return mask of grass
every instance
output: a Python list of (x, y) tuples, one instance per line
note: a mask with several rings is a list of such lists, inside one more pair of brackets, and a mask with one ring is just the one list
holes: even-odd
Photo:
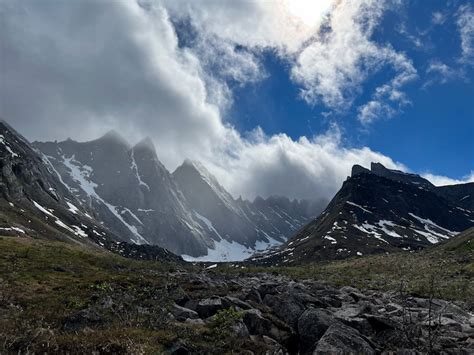
[(438, 250), (413, 253), (408, 252), (367, 256), (360, 258), (354, 258), (338, 261), (315, 263), (290, 267), (248, 267), (244, 269), (232, 269), (228, 267), (221, 267), (221, 272), (244, 272), (248, 273), (271, 272), (287, 275), (296, 279), (313, 279), (323, 281), (334, 286), (351, 286), (365, 290), (398, 291), (402, 284), (406, 291), (415, 296), (428, 297), (431, 289), (430, 283), (433, 278), (436, 284), (436, 297), (448, 300), (466, 302), (470, 308), (474, 308), (474, 260), (472, 250), (468, 249), (461, 251)]
[[(182, 342), (190, 351), (219, 354), (231, 353), (235, 349), (259, 351), (258, 346), (232, 334), (229, 326), (243, 315), (231, 309), (219, 314), (207, 325), (190, 325), (171, 321), (168, 315), (170, 305), (184, 293), (196, 298), (228, 294), (230, 285), (209, 289), (205, 283), (194, 282), (185, 276), (190, 273), (202, 271), (202, 267), (187, 264), (131, 260), (106, 252), (83, 248), (64, 243), (13, 237), (0, 237), (0, 353), (18, 352), (63, 353), (160, 353)], [(435, 274), (437, 297), (466, 302), (471, 308), (474, 297), (474, 267), (472, 249), (463, 247), (451, 247), (427, 252), (368, 256), (361, 258), (291, 267), (256, 268), (252, 267), (236, 268), (223, 264), (209, 272), (229, 278), (240, 274), (276, 272), (297, 279), (316, 279), (335, 286), (351, 285), (361, 289), (397, 291), (402, 283), (411, 295), (428, 296), (431, 276)], [(71, 330), (65, 326), (80, 313), (95, 311), (86, 325)], [(96, 313), (98, 320), (93, 321)]]
[[(227, 334), (229, 341), (216, 344), (215, 330), (210, 326), (191, 326), (171, 322), (167, 313), (182, 281), (169, 274), (175, 271), (192, 271), (197, 269), (189, 265), (168, 263), (130, 260), (108, 253), (89, 250), (59, 242), (51, 242), (22, 238), (0, 237), (0, 352), (73, 352), (90, 353), (94, 352), (109, 353), (158, 353), (173, 347), (178, 341), (193, 345), (196, 351), (214, 353), (228, 353), (230, 344), (246, 347), (239, 339), (232, 339), (232, 335)], [(64, 330), (65, 322), (79, 312), (94, 309), (100, 315), (100, 321), (72, 331)], [(103, 306), (111, 302), (111, 307)]]

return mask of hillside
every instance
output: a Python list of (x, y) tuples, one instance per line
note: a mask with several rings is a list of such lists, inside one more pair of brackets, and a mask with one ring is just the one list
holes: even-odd
[[(266, 268), (256, 269), (237, 264), (213, 265), (193, 265), (173, 262), (135, 261), (102, 251), (68, 244), (21, 237), (0, 237), (0, 294), (3, 301), (0, 306), (0, 353), (36, 352), (61, 353), (165, 353), (176, 354), (199, 353), (217, 354), (232, 353), (273, 354), (277, 353), (304, 354), (346, 351), (369, 353), (407, 349), (424, 352), (467, 353), (472, 352), (472, 314), (468, 310), (471, 306), (461, 301), (472, 301), (473, 258), (462, 262), (455, 257), (431, 258), (426, 252), (422, 255), (406, 253), (387, 256), (373, 256), (302, 267)], [(442, 301), (440, 297), (457, 301), (453, 302)]]

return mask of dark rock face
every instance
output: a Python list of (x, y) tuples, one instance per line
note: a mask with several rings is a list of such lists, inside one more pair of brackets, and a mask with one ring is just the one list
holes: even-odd
[(284, 265), (331, 259), (342, 259), (347, 257), (403, 250), (418, 250), (449, 239), (458, 233), (474, 225), (474, 212), (457, 205), (463, 194), (468, 195), (470, 186), (458, 185), (441, 188), (437, 188), (421, 177), (387, 169), (379, 164), (372, 164), (372, 171), (361, 167), (354, 167), (352, 176), (347, 180), (322, 214), (303, 228), (284, 245), (274, 250), (251, 259), (255, 263), (263, 265)]

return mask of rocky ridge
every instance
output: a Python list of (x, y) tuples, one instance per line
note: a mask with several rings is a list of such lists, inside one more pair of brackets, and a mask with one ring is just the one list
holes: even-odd
[[(459, 203), (461, 195), (468, 196), (472, 184), (455, 185), (438, 188), (419, 176), (386, 169), (380, 164), (372, 164), (371, 170), (358, 166), (354, 166), (352, 173), (321, 215), (304, 227), (282, 246), (261, 255), (254, 256), (251, 260), (259, 265), (282, 265), (332, 259), (341, 259), (377, 253), (394, 252), (402, 250), (418, 250), (451, 238), (460, 232), (474, 225), (474, 211), (462, 207)], [(467, 197), (462, 199), (465, 204), (469, 201)]]
[(70, 190), (82, 204), (96, 213), (97, 218), (124, 240), (133, 243), (158, 245), (190, 260), (242, 260), (254, 253), (284, 242), (291, 235), (320, 211), (321, 203), (300, 202), (282, 198), (257, 199), (253, 202), (233, 198), (199, 162), (186, 161), (173, 173), (169, 172), (160, 161), (152, 141), (147, 138), (132, 147), (117, 132), (110, 132), (104, 136), (91, 142), (76, 142), (70, 139), (63, 142), (35, 142), (34, 146)]
[(113, 231), (109, 229), (96, 219), (94, 210), (80, 201), (67, 187), (49, 164), (38, 155), (28, 141), (16, 132), (4, 122), (0, 121), (0, 234), (5, 235), (12, 235), (36, 237), (64, 241), (70, 243), (112, 251), (124, 256), (141, 259), (162, 260), (181, 260), (166, 250), (157, 246), (146, 249), (134, 244), (125, 242)]

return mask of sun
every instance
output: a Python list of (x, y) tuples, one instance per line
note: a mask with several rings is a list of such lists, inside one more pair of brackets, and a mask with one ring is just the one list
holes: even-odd
[(286, 0), (288, 12), (294, 17), (305, 25), (311, 27), (319, 25), (326, 14), (329, 13), (334, 2), (333, 0)]

